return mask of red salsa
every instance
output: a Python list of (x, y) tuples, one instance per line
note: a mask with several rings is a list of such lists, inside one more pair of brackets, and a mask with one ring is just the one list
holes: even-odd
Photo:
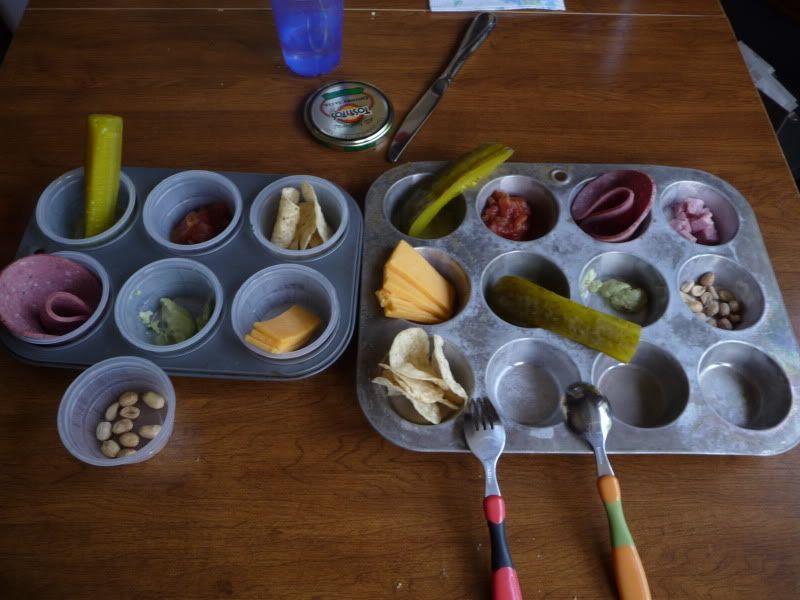
[(182, 218), (173, 228), (170, 235), (170, 239), (173, 243), (182, 244), (195, 244), (207, 241), (219, 234), (229, 225), (231, 218), (231, 212), (227, 203), (220, 201), (203, 206), (191, 211)]
[(497, 190), (489, 198), (482, 212), (482, 220), (493, 232), (507, 239), (519, 241), (530, 239), (532, 235), (531, 208), (528, 202), (522, 197), (512, 196), (505, 192)]

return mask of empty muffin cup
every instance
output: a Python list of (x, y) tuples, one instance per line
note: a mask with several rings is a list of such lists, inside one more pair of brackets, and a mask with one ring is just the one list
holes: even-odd
[[(171, 381), (163, 370), (146, 359), (130, 356), (123, 356), (109, 359), (92, 366), (79, 375), (64, 393), (58, 410), (57, 425), (60, 438), (66, 449), (76, 458), (88, 464), (104, 467), (120, 466), (146, 461), (163, 449), (170, 437), (174, 426), (176, 398)], [(161, 429), (152, 440), (141, 439), (136, 452), (128, 456), (113, 458), (106, 457), (101, 451), (101, 444), (96, 435), (97, 424), (105, 420), (105, 410), (125, 392), (154, 392), (165, 398), (165, 405), (160, 411), (142, 407), (141, 416), (135, 420), (134, 432), (138, 432), (140, 427), (147, 425), (160, 425)]]
[(120, 172), (120, 182), (117, 200), (116, 220), (111, 227), (99, 234), (89, 237), (84, 237), (85, 207), (84, 168), (80, 168), (68, 172), (51, 182), (40, 196), (35, 211), (35, 221), (41, 232), (50, 240), (64, 247), (74, 249), (99, 246), (108, 243), (123, 233), (132, 224), (136, 201), (136, 190), (132, 181), (124, 172)]
[(676, 420), (683, 412), (688, 402), (689, 394), (688, 380), (679, 362), (669, 353), (654, 345), (641, 341), (637, 351), (630, 363), (625, 364), (605, 355), (599, 355), (594, 364), (593, 371), (593, 382), (608, 399), (615, 417), (620, 421), (639, 428), (652, 428), (665, 426)]
[[(37, 338), (19, 335), (19, 339), (29, 343), (41, 346), (54, 346), (66, 344), (81, 339), (94, 329), (104, 314), (108, 305), (111, 291), (110, 279), (106, 270), (97, 260), (90, 256), (82, 253), (70, 251), (54, 252), (53, 255), (67, 259), (83, 266), (96, 276), (100, 284), (100, 296), (98, 304), (89, 317), (74, 329), (61, 335), (45, 338)], [(64, 311), (55, 307), (52, 309), (63, 317), (69, 313), (70, 308), (66, 306)]]
[(706, 351), (699, 364), (698, 373), (702, 395), (710, 407), (722, 418), (737, 427), (755, 430), (766, 430), (779, 425), (786, 417), (791, 409), (792, 397), (791, 386), (783, 369), (770, 357), (750, 344), (738, 341), (720, 342)]
[[(225, 176), (214, 172), (194, 170), (177, 173), (161, 181), (148, 195), (143, 208), (143, 221), (146, 232), (159, 245), (172, 254), (186, 256), (201, 254), (217, 249), (232, 238), (235, 230), (241, 219), (243, 207), (241, 195), (236, 185)], [(195, 243), (180, 243), (176, 240), (181, 236), (199, 241)]]
[[(638, 256), (621, 252), (608, 252), (595, 257), (588, 262), (582, 271), (580, 277), (581, 297), (585, 305), (597, 310), (605, 312), (643, 326), (649, 325), (657, 321), (665, 312), (669, 299), (669, 295), (667, 283), (656, 268)], [(601, 293), (592, 292), (589, 288), (592, 281), (604, 281), (615, 280), (629, 284), (632, 288), (642, 290), (647, 298), (641, 308), (631, 304), (630, 298), (620, 297), (605, 298)], [(627, 309), (638, 308), (634, 313)], [(601, 291), (606, 294), (606, 287)], [(615, 308), (613, 301), (620, 308)]]
[[(115, 322), (124, 339), (132, 345), (146, 352), (158, 355), (176, 355), (196, 349), (209, 339), (221, 317), (223, 302), (223, 289), (218, 279), (209, 268), (193, 260), (184, 258), (170, 258), (151, 263), (134, 273), (125, 283), (119, 293), (114, 308)], [(172, 304), (162, 302), (162, 298), (170, 300)]]
[[(432, 173), (417, 173), (403, 178), (393, 184), (386, 193), (383, 205), (385, 217), (400, 232), (406, 235), (415, 216), (411, 211), (411, 197), (418, 185), (431, 177)], [(417, 239), (438, 239), (450, 234), (460, 226), (466, 215), (466, 201), (463, 195), (459, 195), (444, 206), (425, 229), (425, 234)]]
[(560, 400), (567, 386), (580, 380), (579, 369), (563, 350), (543, 341), (529, 338), (515, 340), (504, 345), (490, 359), (486, 372), (486, 388), (493, 403), (503, 417), (531, 427), (543, 427), (556, 425), (563, 420), (560, 411)]
[[(487, 204), (495, 192), (506, 192), (509, 196), (522, 198), (527, 204), (530, 210), (527, 227), (517, 241), (528, 241), (537, 239), (549, 233), (556, 225), (559, 212), (557, 202), (549, 190), (533, 178), (521, 175), (510, 175), (494, 179), (485, 185), (477, 195), (476, 208), (478, 216), (495, 234), (508, 239), (512, 239), (501, 233), (497, 233), (484, 218), (484, 214)], [(495, 227), (502, 227), (499, 223), (495, 221)]]
[[(235, 295), (231, 309), (233, 329), (237, 337), (248, 350), (261, 357), (273, 360), (287, 360), (305, 357), (317, 350), (329, 339), (338, 326), (340, 318), (340, 308), (335, 289), (326, 277), (314, 269), (301, 265), (281, 264), (261, 270), (244, 282)], [(273, 353), (246, 342), (244, 337), (251, 332), (254, 323), (272, 319), (294, 306), (298, 305), (321, 320), (321, 324), (304, 345), (296, 350), (283, 353)]]
[[(349, 225), (349, 212), (348, 201), (340, 189), (331, 182), (317, 177), (296, 175), (278, 179), (261, 190), (254, 200), (250, 210), (250, 221), (251, 229), (257, 241), (270, 252), (286, 260), (304, 260), (316, 258), (326, 253), (338, 244)], [(282, 189), (289, 187), (299, 190), (304, 182), (309, 183), (314, 189), (325, 220), (331, 231), (330, 237), (318, 246), (302, 250), (293, 250), (279, 246), (271, 241), (280, 203)]]

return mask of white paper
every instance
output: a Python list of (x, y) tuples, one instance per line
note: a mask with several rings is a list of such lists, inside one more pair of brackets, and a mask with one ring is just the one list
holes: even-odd
[(539, 10), (565, 10), (564, 0), (429, 0), (431, 11), (438, 12), (463, 11), (489, 11), (534, 9)]

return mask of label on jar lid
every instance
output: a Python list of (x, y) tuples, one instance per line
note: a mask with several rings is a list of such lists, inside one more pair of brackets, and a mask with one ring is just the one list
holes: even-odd
[(324, 143), (348, 149), (360, 149), (373, 146), (389, 132), (392, 126), (393, 110), (390, 102), (383, 92), (371, 84), (353, 81), (343, 81), (323, 86), (311, 95), (305, 106), (305, 121), (314, 136)]

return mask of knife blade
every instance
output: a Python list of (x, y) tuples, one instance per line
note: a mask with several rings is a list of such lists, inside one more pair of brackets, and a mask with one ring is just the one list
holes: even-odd
[(387, 155), (388, 160), (393, 163), (397, 161), (407, 146), (430, 116), (451, 83), (466, 61), (481, 45), (496, 26), (496, 16), (491, 13), (481, 13), (474, 18), (465, 33), (459, 46), (450, 62), (442, 73), (426, 91), (409, 112), (392, 139)]

